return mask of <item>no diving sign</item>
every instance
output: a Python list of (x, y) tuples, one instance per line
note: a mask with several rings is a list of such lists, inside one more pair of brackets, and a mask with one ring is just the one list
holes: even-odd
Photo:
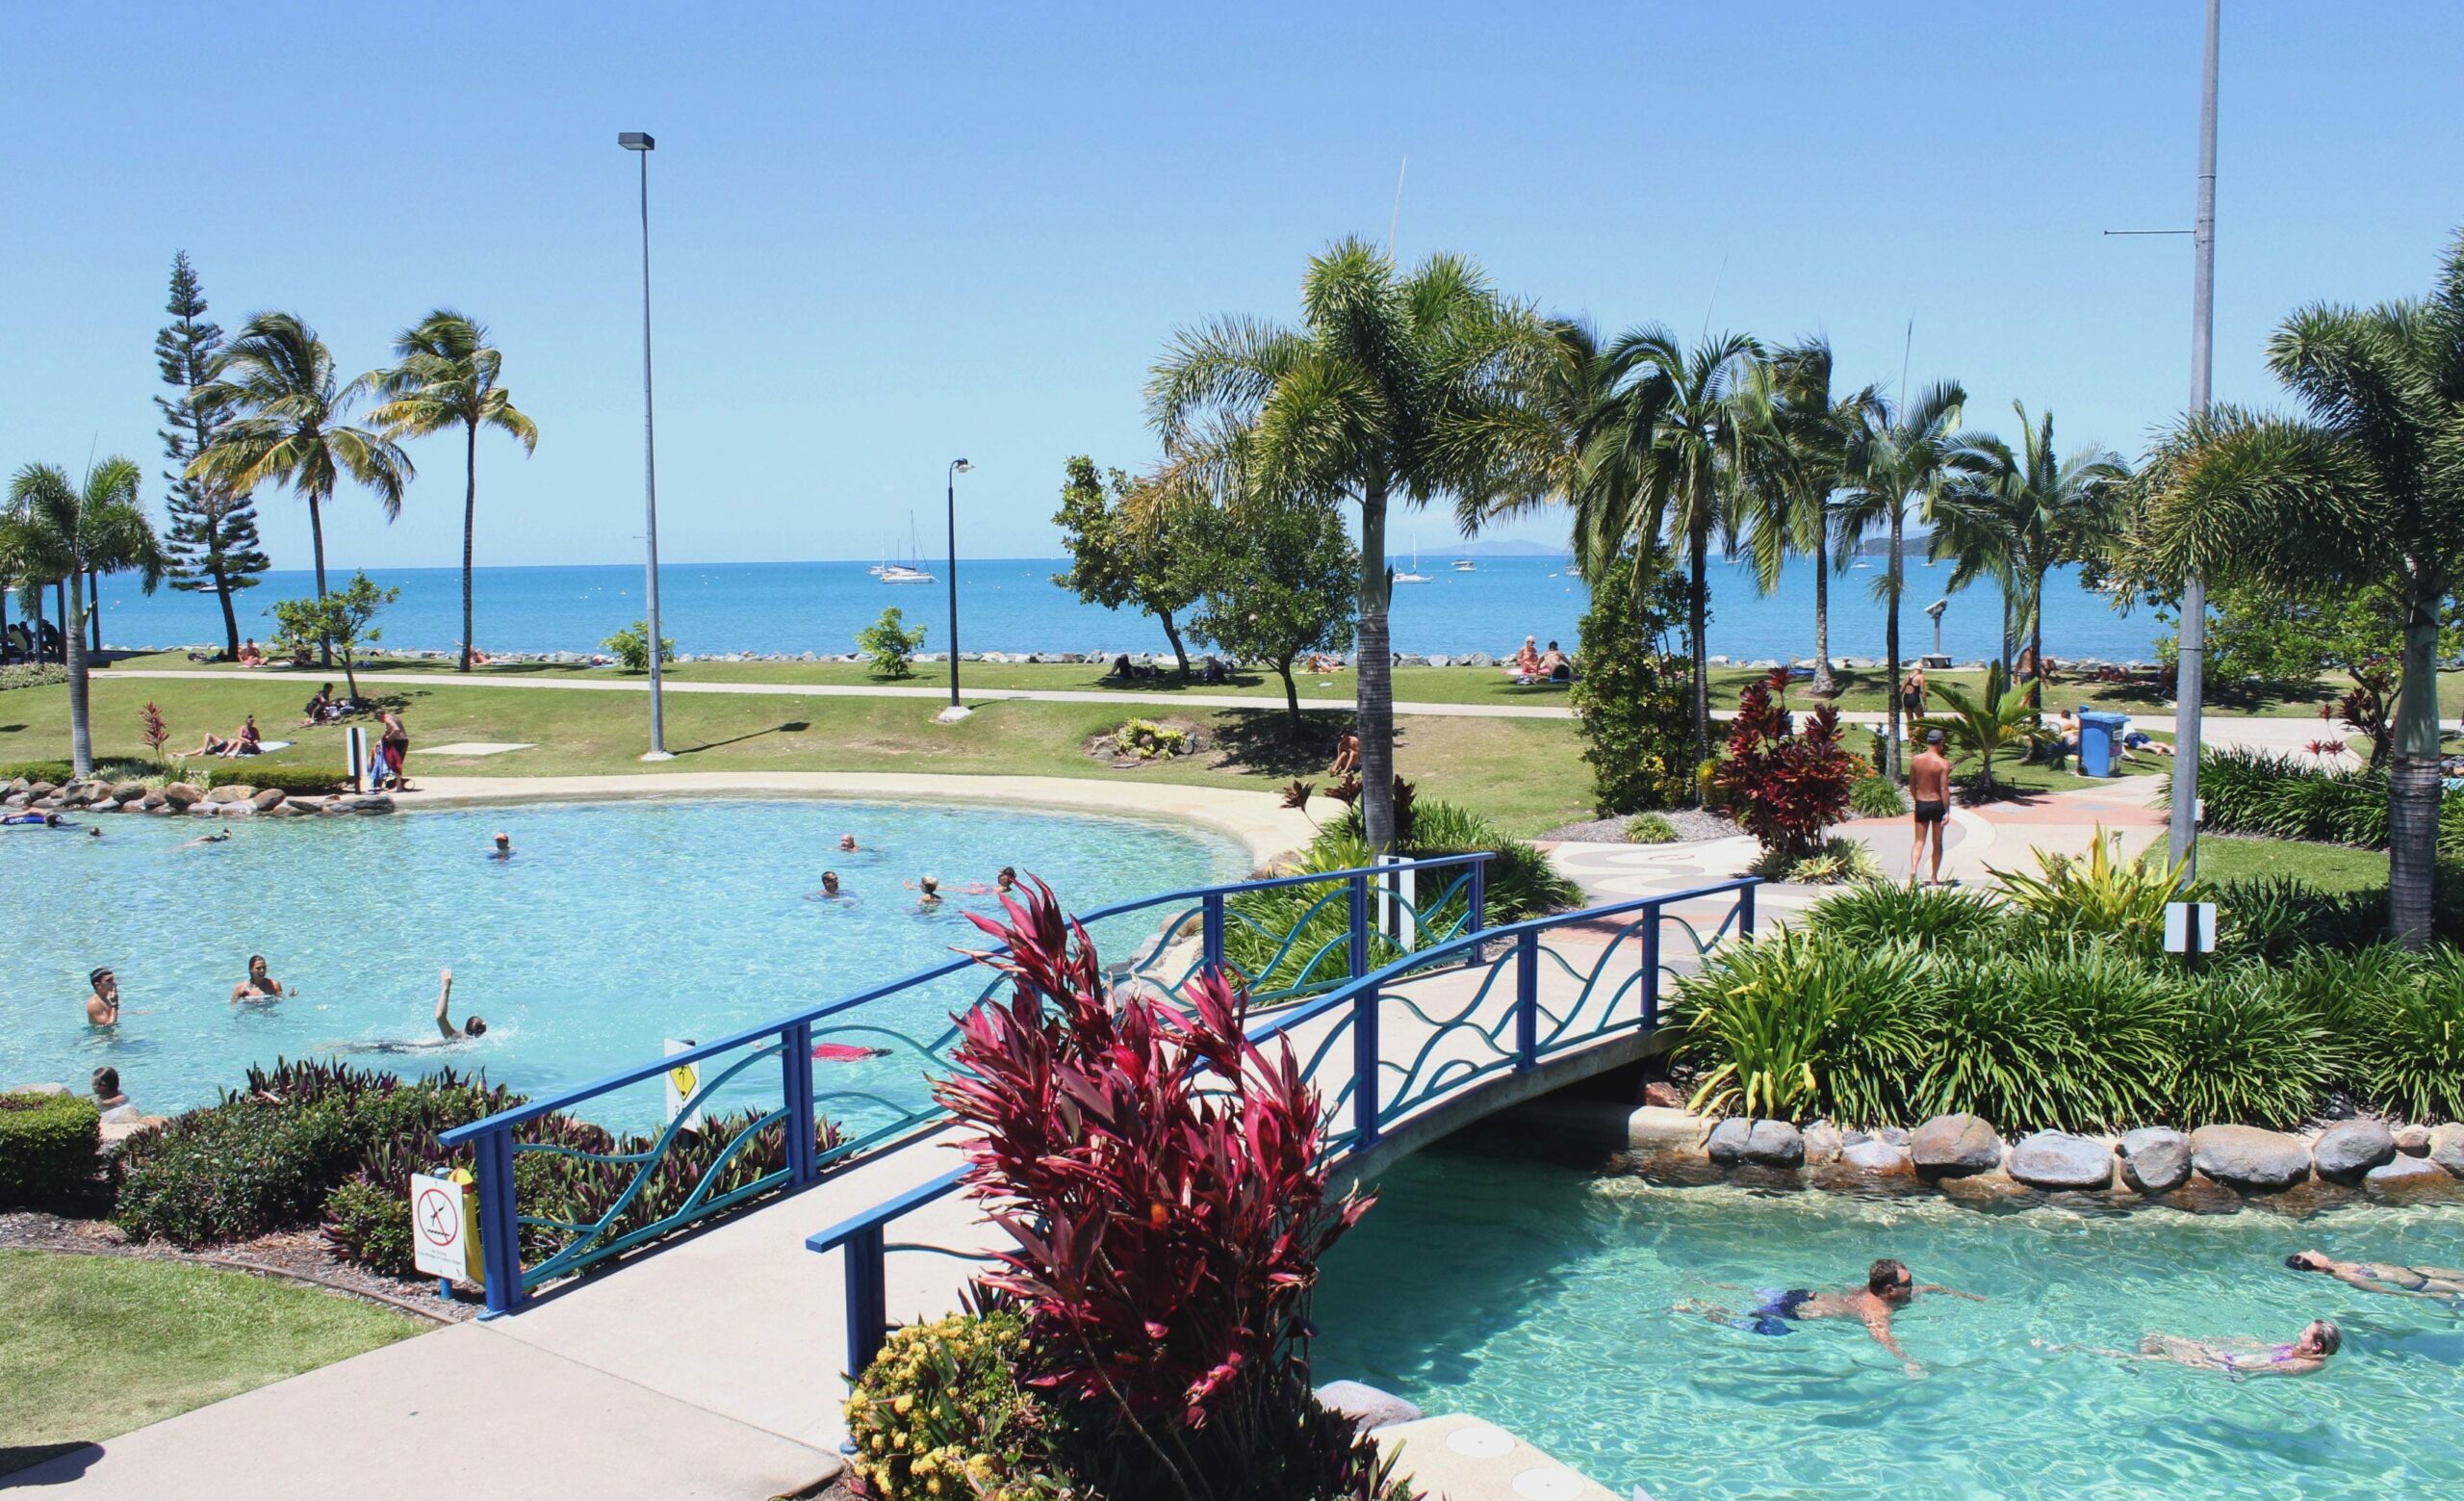
[(468, 1175), (459, 1173), (451, 1177), (413, 1176), (409, 1191), (415, 1268), (424, 1275), (476, 1281), (480, 1278), (477, 1237), (467, 1192)]

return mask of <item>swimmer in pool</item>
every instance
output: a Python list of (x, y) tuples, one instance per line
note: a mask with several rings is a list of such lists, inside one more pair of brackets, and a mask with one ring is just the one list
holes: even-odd
[(860, 847), (855, 837), (852, 833), (847, 833), (840, 836), (837, 844), (838, 849), (843, 852), (858, 852)]
[(251, 956), (248, 961), (246, 979), (235, 986), (230, 998), (233, 1003), (265, 1002), (280, 999), (290, 994), (280, 982), (269, 975), (267, 959), (261, 954)]
[(508, 833), (499, 832), (493, 836), (493, 849), (487, 858), (496, 861), (510, 861), (513, 852)]
[(1808, 1289), (1758, 1289), (1758, 1307), (1744, 1314), (1692, 1301), (1678, 1305), (1678, 1310), (1700, 1312), (1716, 1323), (1764, 1335), (1786, 1334), (1790, 1323), (1823, 1318), (1854, 1318), (1862, 1322), (1871, 1337), (1897, 1359), (1911, 1378), (1923, 1377), (1925, 1369), (1903, 1352), (1892, 1332), (1892, 1317), (1919, 1294), (1941, 1294), (1982, 1302), (1983, 1296), (1933, 1284), (1915, 1284), (1908, 1268), (1899, 1260), (1886, 1258), (1873, 1262), (1864, 1287), (1848, 1292), (1826, 1292)]
[(92, 970), (90, 976), (91, 990), (86, 1007), (90, 1026), (99, 1029), (116, 1028), (120, 1017), (120, 996), (116, 975), (109, 967), (101, 967)]
[(2135, 1352), (2078, 1346), (2036, 1344), (2052, 1352), (2074, 1351), (2120, 1359), (2155, 1361), (2221, 1372), (2237, 1381), (2256, 1376), (2294, 1376), (2319, 1372), (2341, 1346), (2341, 1331), (2331, 1321), (2320, 1320), (2307, 1325), (2294, 1342), (2272, 1343), (2236, 1335), (2203, 1340), (2153, 1332), (2144, 1334)]
[(919, 892), (917, 911), (927, 913), (937, 910), (943, 900), (939, 891), (939, 884), (936, 876), (927, 874), (914, 883), (909, 883), (910, 888)]
[(458, 1029), (449, 1017), (449, 1001), (452, 985), (452, 971), (448, 968), (441, 970), (441, 984), (434, 1007), (434, 1020), (440, 1036), (434, 1039), (398, 1040), (334, 1045), (338, 1050), (357, 1052), (393, 1053), (415, 1051), (452, 1046), (480, 1037), (488, 1030), (487, 1023), (476, 1016), (468, 1017)]
[(227, 829), (216, 833), (203, 836), (181, 844), (177, 848), (183, 850), (229, 841), (232, 837), (232, 832)]
[(830, 900), (854, 899), (843, 892), (840, 878), (834, 870), (825, 870), (821, 876), (822, 884), (821, 890), (808, 895), (808, 900)]
[(976, 895), (990, 894), (1008, 896), (1015, 891), (1016, 878), (1014, 867), (1004, 867), (996, 874), (994, 882), (989, 884), (980, 881), (970, 882), (961, 889), (965, 894)]
[(2347, 1284), (2366, 1291), (2443, 1299), (2464, 1298), (2464, 1270), (2427, 1266), (2416, 1267), (2382, 1261), (2339, 1261), (2314, 1250), (2289, 1255), (2284, 1264), (2297, 1271), (2323, 1272)]

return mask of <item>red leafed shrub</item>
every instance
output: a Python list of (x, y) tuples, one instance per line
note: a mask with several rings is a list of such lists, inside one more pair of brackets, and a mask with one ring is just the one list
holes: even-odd
[(1792, 733), (1784, 698), (1788, 680), (1785, 670), (1774, 670), (1765, 681), (1744, 688), (1728, 741), (1727, 755), (1714, 775), (1715, 785), (1729, 793), (1738, 823), (1758, 838), (1765, 848), (1801, 856), (1818, 850), (1824, 829), (1839, 821), (1849, 807), (1851, 787), (1871, 768), (1841, 743), (1836, 711), (1825, 704), (1805, 716), (1803, 728)]
[(1369, 1207), (1366, 1197), (1330, 1198), (1321, 1165), (1324, 1106), (1284, 1044), (1264, 1051), (1243, 1035), (1248, 997), (1212, 970), (1187, 985), (1187, 1010), (1142, 986), (1109, 995), (1092, 943), (1037, 880), (1004, 902), (1008, 922), (972, 919), (1010, 951), (978, 956), (1015, 983), (963, 1016), (953, 1074), (936, 1094), (977, 1136), (967, 1144), (969, 1193), (1015, 1242), (982, 1281), (1018, 1302), (1030, 1338), (1020, 1374), (1109, 1439), (1082, 1442), (1081, 1462), (1108, 1470), (1106, 1495), (1321, 1496), (1371, 1494), (1375, 1450), (1315, 1403), (1296, 1354), (1321, 1256)]

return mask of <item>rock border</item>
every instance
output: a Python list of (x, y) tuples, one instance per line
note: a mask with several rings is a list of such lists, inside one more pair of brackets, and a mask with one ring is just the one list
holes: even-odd
[(240, 817), (388, 814), (396, 810), (395, 798), (389, 793), (338, 793), (325, 796), (287, 794), (283, 789), (234, 783), (204, 789), (179, 781), (153, 789), (137, 781), (108, 782), (98, 778), (60, 785), (18, 777), (0, 788), (0, 807), (18, 811), (109, 813), (160, 816)]

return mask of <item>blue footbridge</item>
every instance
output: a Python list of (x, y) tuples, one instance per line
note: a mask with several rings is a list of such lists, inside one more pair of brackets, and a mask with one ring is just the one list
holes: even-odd
[[(999, 1237), (962, 1193), (955, 1126), (930, 1096), (958, 1038), (951, 1017), (1011, 983), (967, 955), (963, 955), (454, 1129), (444, 1140), (473, 1155), (490, 1330), (804, 1445), (834, 1448), (843, 1436), (844, 1375), (866, 1364), (893, 1324), (951, 1312)], [(1116, 987), (1145, 987), (1175, 997), (1194, 975), (1218, 966), (1251, 994), (1250, 1034), (1271, 1052), (1287, 1046), (1328, 1104), (1327, 1154), (1354, 1179), (1496, 1111), (1639, 1057), (1650, 1048), (1670, 981), (1755, 926), (1756, 881), (1732, 880), (1500, 924), (1489, 921), (1489, 854), (1470, 853), (1173, 892), (1080, 915)], [(584, 1218), (556, 1188), (578, 1174), (612, 1187)], [(630, 1138), (571, 1128), (575, 1122), (664, 1121)]]

